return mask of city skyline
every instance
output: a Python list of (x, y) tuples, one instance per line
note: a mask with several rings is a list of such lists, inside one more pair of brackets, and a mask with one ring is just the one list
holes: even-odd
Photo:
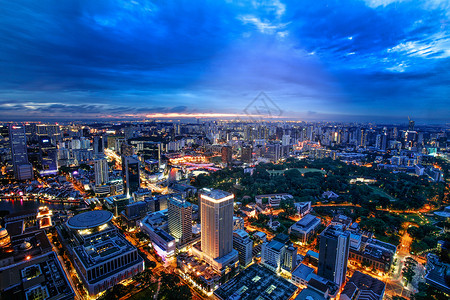
[(88, 1), (68, 1), (46, 4), (17, 1), (2, 5), (0, 39), (4, 45), (0, 51), (0, 120), (109, 120), (169, 118), (215, 118), (244, 119), (256, 112), (247, 110), (262, 91), (280, 110), (269, 116), (276, 119), (316, 121), (404, 122), (409, 115), (419, 123), (444, 123), (448, 121), (450, 87), (449, 82), (450, 32), (448, 22), (450, 2), (446, 1), (415, 1), (375, 0), (357, 1), (297, 2), (276, 0), (248, 3), (243, 1), (195, 3), (181, 1), (154, 3), (143, 1), (105, 1), (92, 3)]

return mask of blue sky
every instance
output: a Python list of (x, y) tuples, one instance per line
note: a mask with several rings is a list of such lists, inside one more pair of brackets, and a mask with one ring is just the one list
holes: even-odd
[(408, 115), (420, 122), (446, 122), (450, 113), (450, 0), (380, 0), (212, 1), (159, 0), (155, 1), (69, 1), (33, 1), (9, 0), (0, 5), (0, 120), (62, 118), (119, 118), (225, 114), (229, 116), (244, 115), (244, 109), (260, 92), (264, 92), (282, 110), (282, 117), (304, 120), (406, 121)]

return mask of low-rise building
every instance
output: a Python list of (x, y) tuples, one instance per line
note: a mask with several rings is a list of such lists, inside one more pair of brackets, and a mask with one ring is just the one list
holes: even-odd
[(75, 296), (74, 292), (57, 257), (56, 253), (51, 251), (47, 253), (33, 257), (15, 264), (4, 267), (0, 267), (0, 299), (36, 299), (59, 300), (73, 300)]
[(310, 214), (308, 214), (305, 216), (300, 220), (291, 226), (288, 231), (289, 233), (299, 237), (300, 241), (300, 242), (305, 243), (312, 237), (318, 227), (321, 223), (320, 219), (317, 217)]
[(175, 237), (171, 236), (168, 232), (168, 209), (160, 211), (149, 214), (141, 220), (139, 224), (140, 230), (148, 235), (154, 248), (158, 254), (160, 256), (164, 259), (168, 257), (175, 255), (176, 243)]
[(111, 212), (100, 210), (95, 210), (79, 214), (69, 219), (65, 225), (65, 229), (69, 235), (71, 243), (65, 242), (68, 246), (69, 253), (77, 272), (90, 296), (95, 296), (113, 286), (126, 279), (130, 278), (144, 270), (144, 260), (140, 256), (137, 249), (121, 235), (116, 227), (110, 222), (113, 217)]
[(358, 271), (355, 271), (351, 278), (346, 284), (340, 295), (340, 300), (368, 300), (366, 299), (375, 300), (382, 300), (385, 290), (385, 283), (381, 281), (366, 274), (364, 274)]

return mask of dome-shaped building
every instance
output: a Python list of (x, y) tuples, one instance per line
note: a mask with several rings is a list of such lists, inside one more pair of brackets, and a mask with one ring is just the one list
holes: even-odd
[(2, 249), (10, 247), (11, 241), (8, 231), (4, 228), (0, 228), (0, 248)]

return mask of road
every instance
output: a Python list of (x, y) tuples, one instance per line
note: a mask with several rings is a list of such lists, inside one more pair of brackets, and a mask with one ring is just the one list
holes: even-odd
[(59, 254), (58, 250), (57, 249), (51, 241), (51, 236), (49, 236), (47, 235), (48, 238), (53, 250), (56, 254), (65, 273), (67, 278), (68, 278), (70, 284), (75, 293), (75, 299), (78, 300), (83, 300), (84, 298), (82, 297), (73, 281), (69, 271), (67, 269), (64, 263), (63, 259)]

